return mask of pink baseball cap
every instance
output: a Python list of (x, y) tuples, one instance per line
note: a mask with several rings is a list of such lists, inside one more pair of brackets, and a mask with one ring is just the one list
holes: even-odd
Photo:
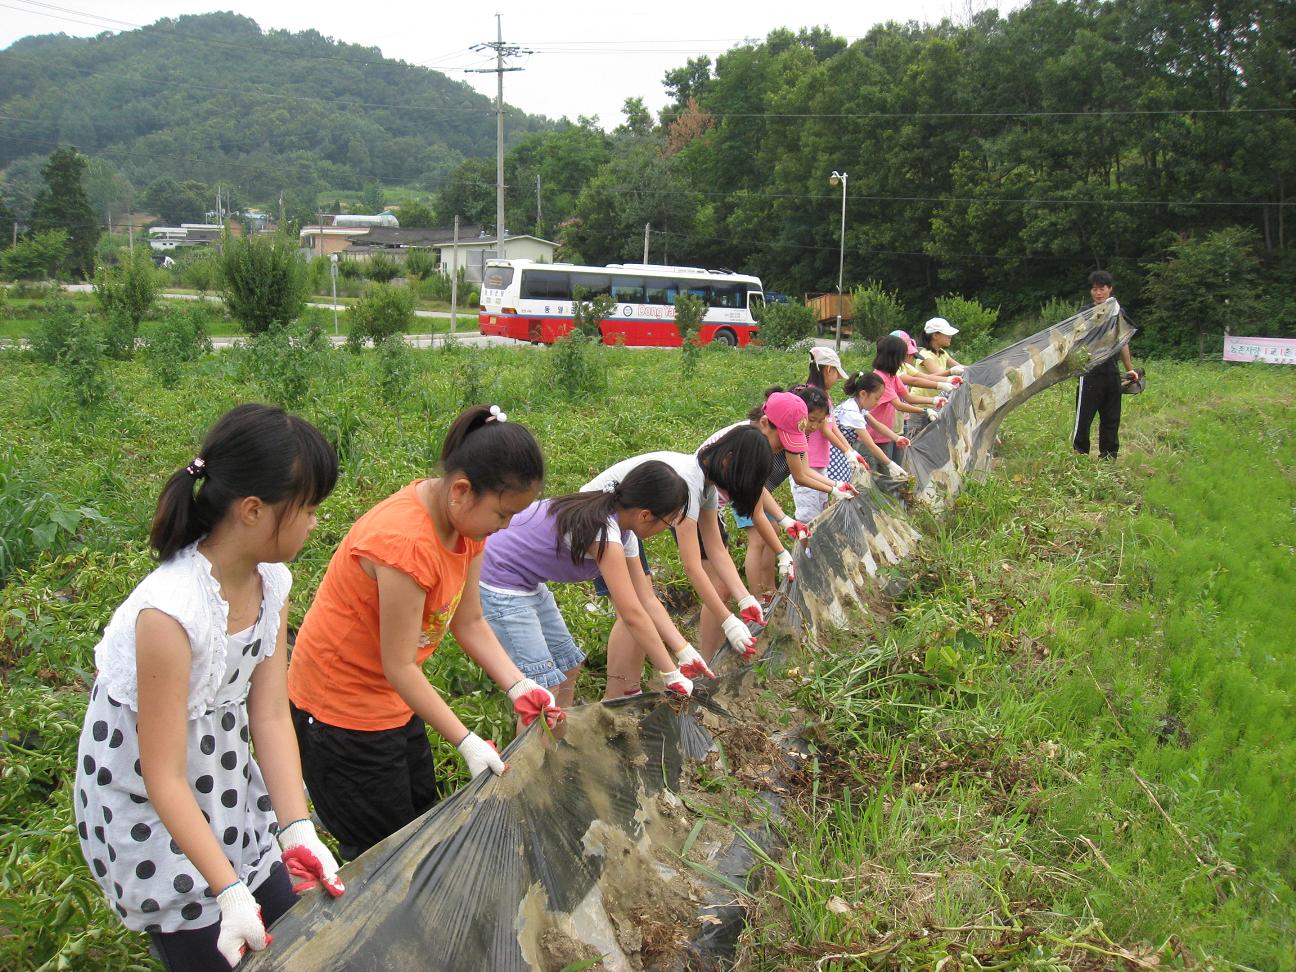
[(895, 336), (901, 338), (906, 342), (909, 355), (917, 354), (918, 346), (915, 340), (911, 337), (907, 331), (897, 329), (890, 332), (891, 336)]
[(807, 449), (807, 438), (802, 428), (808, 413), (806, 403), (797, 395), (787, 392), (775, 392), (766, 399), (763, 409), (763, 414), (776, 429), (781, 443), (785, 450), (797, 453), (804, 453)]

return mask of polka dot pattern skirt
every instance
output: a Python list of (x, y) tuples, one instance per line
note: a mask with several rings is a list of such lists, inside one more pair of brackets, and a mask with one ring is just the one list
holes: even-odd
[[(203, 928), (220, 920), (214, 894), (162, 824), (146, 794), (140, 767), (136, 712), (112, 698), (96, 682), (80, 739), (74, 803), (81, 849), (95, 877), (126, 926), (136, 931), (163, 932)], [(187, 724), (188, 777), (195, 799), (239, 877), (253, 890), (263, 882), (280, 855), (274, 836), (277, 825), (262, 775), (250, 752), (246, 700), (250, 676), (263, 657), (261, 640), (229, 645), (226, 678), (213, 709)]]

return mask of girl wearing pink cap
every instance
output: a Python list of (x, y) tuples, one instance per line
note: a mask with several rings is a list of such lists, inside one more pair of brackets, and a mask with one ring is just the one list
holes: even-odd
[[(753, 427), (763, 431), (773, 456), (773, 463), (756, 510), (749, 515), (742, 513), (735, 504), (734, 519), (737, 526), (747, 531), (748, 547), (745, 569), (749, 588), (764, 596), (773, 596), (776, 572), (786, 573), (791, 567), (791, 556), (782, 546), (774, 525), (782, 526), (793, 539), (809, 535), (809, 529), (801, 519), (786, 515), (771, 493), (791, 477), (793, 483), (826, 495), (835, 491), (846, 497), (857, 492), (849, 483), (837, 483), (810, 468), (806, 461), (807, 433), (820, 425), (829, 414), (829, 401), (823, 390), (799, 385), (792, 393), (775, 387), (766, 390), (764, 403), (750, 411), (746, 420), (719, 432), (712, 439), (734, 428)], [(763, 615), (750, 615), (749, 620), (763, 620)], [(744, 603), (739, 606), (750, 611), (752, 607)]]
[[(838, 355), (833, 349), (825, 347), (813, 347), (810, 352), (811, 362), (805, 386), (821, 390), (826, 398), (826, 414), (819, 424), (812, 423), (808, 431), (806, 461), (811, 470), (822, 478), (832, 480), (839, 479), (850, 481), (856, 467), (867, 467), (867, 463), (842, 433), (834, 418), (831, 391), (835, 384), (848, 377)], [(822, 489), (816, 484), (803, 484), (799, 479), (791, 485), (797, 519), (808, 522), (820, 515), (828, 505), (831, 493)], [(841, 477), (830, 477), (827, 472), (834, 447), (850, 460), (850, 468)]]

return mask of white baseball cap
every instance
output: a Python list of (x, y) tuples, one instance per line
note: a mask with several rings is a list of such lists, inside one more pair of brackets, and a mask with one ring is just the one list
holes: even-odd
[(947, 320), (941, 317), (934, 317), (926, 322), (924, 326), (924, 332), (928, 334), (941, 333), (949, 336), (953, 336), (959, 333), (958, 329), (953, 327)]
[(846, 376), (846, 372), (836, 351), (829, 347), (815, 346), (811, 350), (812, 361), (821, 368), (828, 366), (835, 368), (839, 374)]

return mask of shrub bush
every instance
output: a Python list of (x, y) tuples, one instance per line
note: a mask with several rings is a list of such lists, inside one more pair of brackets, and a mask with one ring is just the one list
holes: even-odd
[(106, 345), (103, 328), (97, 319), (87, 314), (75, 316), (68, 334), (66, 343), (57, 360), (57, 365), (63, 373), (75, 401), (83, 408), (92, 409), (100, 403), (109, 390), (109, 383), (104, 368)]
[(7, 280), (44, 280), (58, 277), (71, 249), (68, 234), (62, 228), (38, 233), (19, 240), (0, 255), (0, 271)]
[(249, 334), (261, 333), (276, 325), (283, 327), (298, 319), (305, 302), (306, 286), (306, 265), (298, 256), (295, 241), (283, 236), (234, 238), (226, 236), (220, 262), (221, 294), (231, 314)]
[(265, 331), (253, 335), (243, 360), (267, 400), (289, 409), (296, 408), (307, 399), (313, 375), (326, 371), (327, 355), (331, 353), (331, 345), (318, 327), (274, 325)]
[(429, 248), (410, 248), (407, 253), (404, 263), (404, 273), (407, 278), (417, 278), (425, 280), (435, 275), (439, 276), (438, 265), (434, 252)]
[(766, 303), (758, 315), (759, 330), (758, 339), (763, 346), (780, 349), (788, 349), (813, 337), (816, 323), (813, 310), (800, 304), (789, 303)]
[(413, 371), (413, 352), (400, 334), (391, 334), (376, 342), (379, 376), (379, 391), (384, 403), (394, 407), (407, 392)]
[(897, 292), (887, 290), (877, 280), (871, 280), (864, 285), (855, 289), (852, 295), (852, 326), (851, 334), (853, 339), (875, 340), (893, 330), (905, 328), (907, 319), (905, 308)]
[(380, 283), (387, 283), (401, 275), (402, 267), (389, 257), (382, 254), (374, 254), (364, 264), (364, 274), (368, 279)]
[(203, 294), (214, 291), (219, 288), (220, 280), (219, 256), (213, 249), (193, 247), (184, 251), (177, 259), (178, 266), (174, 269), (175, 276), (181, 286), (198, 291)]
[(948, 295), (936, 299), (936, 315), (944, 318), (960, 331), (959, 340), (961, 346), (965, 347), (983, 337), (988, 337), (993, 326), (998, 318), (999, 312), (998, 308), (988, 308), (976, 301), (967, 299), (957, 295)]
[(701, 347), (698, 342), (700, 326), (706, 311), (706, 304), (701, 300), (687, 293), (680, 293), (674, 302), (675, 312), (675, 322), (681, 338), (681, 365), (684, 376), (691, 376), (697, 368)]
[(350, 327), (348, 338), (348, 348), (358, 351), (368, 339), (376, 346), (390, 336), (405, 334), (414, 318), (415, 294), (409, 287), (381, 283), (375, 285), (362, 297), (351, 306), (348, 312)]
[(101, 266), (97, 269), (94, 281), (94, 293), (103, 312), (108, 352), (114, 357), (127, 358), (133, 354), (141, 322), (153, 307), (159, 290), (158, 273), (149, 254), (142, 249), (115, 266)]
[(67, 347), (78, 316), (74, 306), (67, 298), (60, 295), (49, 300), (42, 306), (36, 332), (31, 340), (31, 348), (37, 359), (47, 364), (56, 364), (60, 356)]
[(162, 312), (161, 319), (148, 330), (144, 337), (142, 354), (150, 370), (164, 388), (172, 388), (178, 385), (183, 372), (183, 364), (196, 360), (213, 349), (208, 328), (208, 316), (205, 308), (168, 305)]

